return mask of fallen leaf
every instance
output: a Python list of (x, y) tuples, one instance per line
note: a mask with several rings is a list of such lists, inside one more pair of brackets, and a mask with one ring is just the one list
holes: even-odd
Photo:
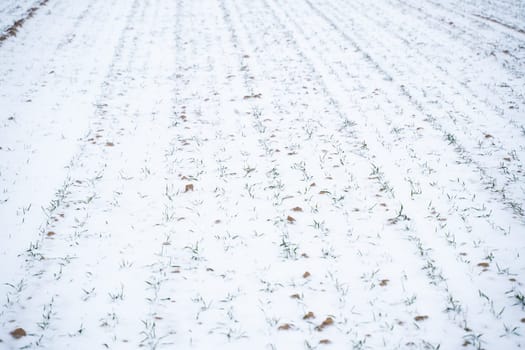
[(380, 281), (379, 285), (383, 287), (386, 286), (387, 286), (387, 285), (389, 281), (388, 279), (384, 279)]
[(296, 221), (295, 218), (291, 217), (293, 216), (288, 216), (287, 219), (288, 222), (292, 223)]
[(311, 276), (311, 274), (307, 271), (305, 272), (304, 273), (302, 277), (304, 278), (307, 278)]
[(319, 341), (319, 344), (329, 344), (332, 342), (328, 339), (323, 339)]
[(56, 235), (56, 233), (52, 231), (49, 231), (47, 234), (48, 238), (49, 237)]
[(313, 312), (311, 311), (308, 312), (308, 313), (303, 316), (304, 321), (305, 320), (315, 318), (315, 316)]
[(293, 326), (287, 323), (283, 324), (278, 327), (278, 330), (290, 330)]
[(331, 317), (327, 317), (320, 325), (315, 328), (317, 331), (321, 331), (328, 326), (333, 325), (334, 322), (332, 318)]
[(13, 338), (18, 339), (19, 339), (27, 335), (26, 331), (22, 328), (18, 328), (10, 332), (10, 333)]
[(292, 211), (297, 212), (301, 212), (303, 211), (301, 207), (294, 207), (293, 209), (292, 207)]
[(289, 297), (291, 298), (294, 299), (301, 299), (301, 296), (300, 295), (296, 293), (297, 294), (293, 294)]
[(185, 187), (185, 192), (194, 191), (194, 187), (193, 184), (186, 184)]
[(477, 266), (479, 266), (485, 268), (489, 267), (489, 263), (485, 262), (480, 262), (482, 263), (478, 263)]
[(418, 316), (414, 317), (414, 320), (420, 322), (418, 321), (423, 321), (429, 318), (427, 315), (421, 315), (423, 316)]
[(323, 190), (318, 193), (322, 195), (324, 194), (328, 194), (331, 192), (324, 190)]
[(112, 142), (106, 142), (106, 146), (111, 147), (115, 146), (114, 145), (114, 143)]

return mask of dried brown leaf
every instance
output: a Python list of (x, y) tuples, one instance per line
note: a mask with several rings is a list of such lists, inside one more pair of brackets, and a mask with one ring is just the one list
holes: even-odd
[(321, 331), (328, 326), (333, 325), (334, 321), (331, 317), (327, 317), (320, 325), (315, 328), (317, 331)]
[(18, 328), (10, 332), (10, 334), (13, 338), (18, 339), (19, 339), (27, 335), (26, 331), (22, 328)]
[(303, 318), (305, 320), (315, 318), (315, 316), (313, 312), (311, 311), (310, 311), (304, 315)]
[(293, 328), (293, 326), (287, 323), (283, 324), (278, 327), (278, 330), (289, 330)]

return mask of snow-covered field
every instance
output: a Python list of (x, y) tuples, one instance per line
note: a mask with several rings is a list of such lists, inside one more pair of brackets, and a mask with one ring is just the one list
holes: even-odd
[(520, 349), (525, 345), (525, 0), (379, 0), (64, 0), (32, 1), (3, 0), (0, 9), (0, 34), (36, 8), (19, 29), (0, 43), (0, 349), (439, 349)]

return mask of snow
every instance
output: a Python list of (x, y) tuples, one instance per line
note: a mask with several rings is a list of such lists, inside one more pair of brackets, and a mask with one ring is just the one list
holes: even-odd
[(25, 2), (9, 0), (0, 5), (0, 29), (5, 30), (34, 6), (39, 7), (14, 35), (0, 42), (0, 262), (0, 349), (38, 348), (191, 349), (324, 349), (518, 349), (524, 347), (525, 213), (525, 121), (525, 42), (524, 1), (426, 1), (400, 0), (362, 1), (204, 0), (200, 1), (116, 0)]

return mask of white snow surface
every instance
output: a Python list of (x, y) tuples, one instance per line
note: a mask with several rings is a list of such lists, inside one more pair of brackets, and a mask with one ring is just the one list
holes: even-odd
[[(525, 347), (525, 85), (525, 0), (455, 0), (299, 0), (49, 0), (0, 47), (0, 349), (520, 349)], [(5, 30), (38, 2), (5, 0), (0, 5), (0, 30)]]

